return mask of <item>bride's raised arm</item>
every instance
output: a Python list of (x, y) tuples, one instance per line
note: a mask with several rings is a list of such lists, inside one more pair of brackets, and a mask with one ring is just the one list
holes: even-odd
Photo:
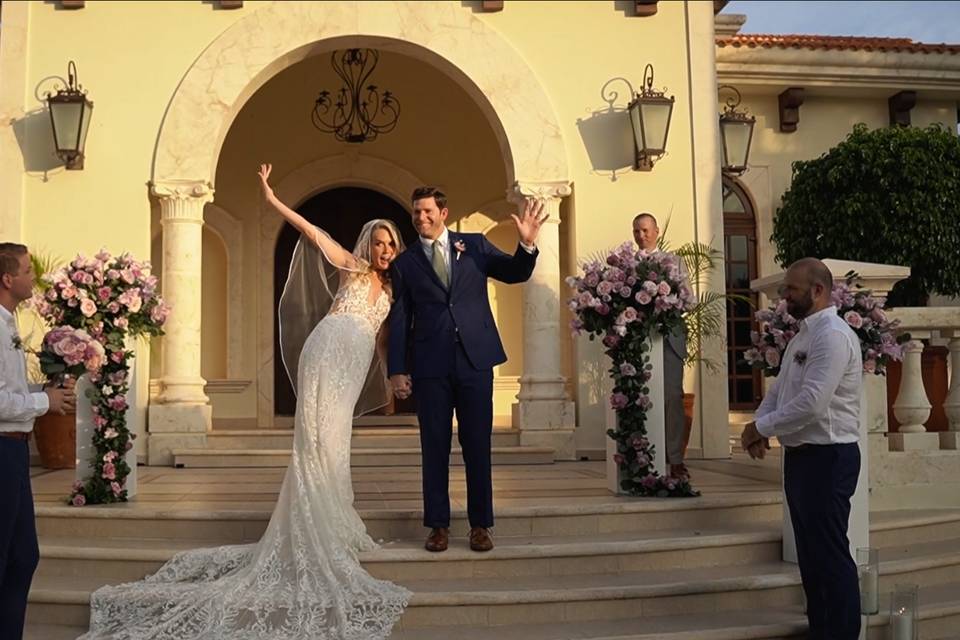
[(272, 168), (272, 164), (262, 164), (258, 172), (264, 196), (270, 205), (276, 210), (293, 226), (302, 234), (314, 243), (333, 266), (339, 269), (350, 270), (357, 270), (360, 266), (353, 254), (344, 248), (327, 234), (320, 230), (301, 215), (283, 203), (274, 193), (268, 182)]

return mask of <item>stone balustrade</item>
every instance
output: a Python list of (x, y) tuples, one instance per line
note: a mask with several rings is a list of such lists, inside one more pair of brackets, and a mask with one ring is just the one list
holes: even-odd
[[(960, 450), (960, 377), (956, 374), (960, 366), (960, 307), (895, 308), (888, 313), (889, 317), (900, 321), (899, 331), (910, 334), (911, 338), (905, 345), (901, 379), (893, 406), (894, 414), (900, 426), (897, 432), (888, 434), (890, 451), (929, 450)], [(923, 340), (940, 338), (947, 341), (950, 384), (943, 406), (948, 421), (949, 431), (929, 433), (925, 425), (930, 416), (932, 408), (921, 373), (921, 359), (924, 348)]]

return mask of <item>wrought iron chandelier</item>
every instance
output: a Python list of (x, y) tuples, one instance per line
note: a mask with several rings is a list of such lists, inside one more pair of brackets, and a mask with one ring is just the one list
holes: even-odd
[(337, 93), (335, 101), (329, 91), (321, 90), (312, 112), (312, 121), (315, 127), (325, 133), (333, 133), (339, 142), (358, 143), (375, 140), (379, 134), (388, 133), (394, 129), (398, 121), (400, 106), (395, 96), (389, 91), (380, 92), (376, 85), (367, 83), (378, 63), (379, 54), (376, 50), (355, 48), (342, 51), (334, 51), (331, 58), (332, 67), (345, 84)]

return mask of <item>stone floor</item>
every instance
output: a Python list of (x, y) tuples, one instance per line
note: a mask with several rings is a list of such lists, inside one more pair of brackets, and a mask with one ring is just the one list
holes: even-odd
[[(179, 469), (164, 467), (139, 467), (139, 493), (129, 504), (129, 508), (224, 509), (271, 512), (279, 492), (285, 470), (266, 468), (236, 469)], [(575, 503), (594, 504), (631, 499), (612, 496), (607, 490), (604, 463), (595, 461), (559, 462), (552, 465), (508, 466), (493, 467), (495, 506), (499, 508), (554, 505)], [(706, 495), (778, 490), (779, 486), (779, 456), (773, 455), (760, 463), (740, 454), (735, 454), (731, 460), (689, 461), (694, 486)], [(362, 467), (353, 469), (355, 503), (359, 511), (374, 509), (421, 509), (420, 470), (414, 467), (378, 468)], [(73, 470), (50, 471), (35, 466), (32, 471), (35, 502), (39, 505), (64, 504), (73, 480)], [(451, 506), (454, 510), (466, 508), (465, 480), (463, 467), (452, 467), (450, 472)]]

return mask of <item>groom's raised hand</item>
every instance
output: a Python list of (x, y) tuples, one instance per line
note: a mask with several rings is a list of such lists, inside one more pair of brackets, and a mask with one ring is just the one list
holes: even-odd
[(544, 201), (531, 198), (527, 198), (525, 204), (524, 211), (521, 215), (511, 214), (517, 228), (519, 237), (521, 243), (528, 246), (534, 246), (542, 223), (548, 218), (549, 214), (544, 211)]

